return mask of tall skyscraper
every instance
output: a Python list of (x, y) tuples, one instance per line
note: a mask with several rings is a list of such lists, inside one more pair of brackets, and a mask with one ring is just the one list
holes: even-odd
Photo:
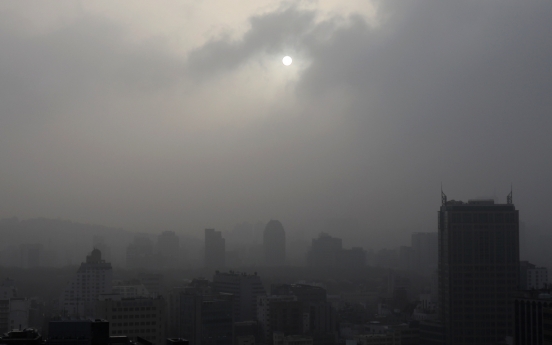
[(342, 239), (333, 237), (325, 233), (320, 233), (318, 238), (312, 239), (312, 244), (308, 256), (309, 266), (325, 268), (336, 267), (338, 264), (342, 249)]
[(504, 341), (506, 336), (513, 336), (513, 300), (518, 286), (519, 264), (519, 223), (518, 212), (512, 202), (511, 192), (507, 199), (507, 204), (495, 204), (493, 200), (447, 201), (446, 195), (442, 192), (442, 204), (438, 213), (438, 236), (439, 312), (444, 328), (445, 343), (453, 345), (460, 344), (494, 344)]
[(222, 236), (221, 232), (213, 229), (205, 229), (205, 267), (210, 268), (221, 268), (225, 266), (225, 240)]
[(264, 230), (263, 237), (263, 243), (265, 258), (265, 264), (268, 266), (281, 266), (285, 264), (285, 256), (286, 252), (285, 243), (286, 245), (285, 232), (283, 226), (280, 221), (276, 220), (270, 220), (267, 224)]

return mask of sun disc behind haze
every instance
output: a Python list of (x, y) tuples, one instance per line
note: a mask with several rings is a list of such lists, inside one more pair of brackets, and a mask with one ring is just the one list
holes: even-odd
[(289, 56), (285, 56), (282, 60), (283, 64), (286, 66), (288, 66), (292, 64), (292, 58)]

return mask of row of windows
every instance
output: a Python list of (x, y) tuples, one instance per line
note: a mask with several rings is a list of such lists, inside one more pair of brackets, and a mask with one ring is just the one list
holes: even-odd
[(152, 322), (129, 322), (119, 323), (115, 323), (111, 324), (115, 327), (132, 326), (148, 326), (152, 325), (155, 326), (156, 324), (156, 322), (154, 321)]
[(155, 311), (156, 309), (156, 307), (138, 307), (134, 308), (112, 308), (112, 312), (115, 312), (120, 311), (118, 312), (125, 311), (148, 311), (152, 310)]
[(138, 315), (115, 315), (114, 314), (113, 319), (121, 319), (130, 318), (128, 319), (137, 318), (155, 318), (156, 316), (156, 314), (144, 314), (140, 315), (136, 314)]

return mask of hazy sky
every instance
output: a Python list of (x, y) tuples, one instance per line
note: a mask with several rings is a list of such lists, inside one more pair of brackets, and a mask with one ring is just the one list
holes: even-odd
[[(69, 1), (41, 2), (20, 0), (0, 3), (0, 217), (52, 217), (153, 231), (176, 229), (199, 235), (204, 227), (231, 229), (237, 222), (279, 219), (290, 232), (313, 231), (328, 218), (353, 218), (375, 243), (385, 243), (393, 236), (403, 239), (412, 231), (435, 231), (441, 181), (450, 200), (495, 196), (502, 203), (513, 182), (514, 200), (524, 222), (548, 225), (552, 201), (552, 1), (359, 1), (325, 0), (318, 1), (214, 0), (190, 1)], [(286, 68), (280, 61), (285, 54), (293, 57), (294, 63)]]

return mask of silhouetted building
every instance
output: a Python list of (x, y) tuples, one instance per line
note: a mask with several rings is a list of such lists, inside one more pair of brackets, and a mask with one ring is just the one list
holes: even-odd
[(256, 319), (257, 296), (267, 295), (266, 293), (259, 276), (242, 273), (234, 272), (230, 271), (229, 273), (216, 272), (213, 278), (213, 291), (221, 293), (229, 293), (234, 295), (233, 308), (234, 322), (249, 321)]
[(291, 295), (283, 296), (259, 296), (257, 300), (257, 319), (260, 325), (262, 344), (274, 345), (274, 333), (281, 333), (285, 336), (290, 335), (298, 335), (303, 334), (304, 329), (303, 312), (303, 307), (302, 303), (298, 301), (296, 296)]
[(268, 266), (281, 266), (285, 265), (286, 255), (286, 241), (285, 232), (283, 227), (281, 223), (277, 220), (270, 220), (267, 224), (264, 230), (263, 237), (263, 245), (265, 257), (265, 264)]
[(74, 279), (68, 283), (59, 300), (59, 308), (63, 316), (94, 317), (96, 302), (100, 294), (107, 294), (112, 292), (112, 277), (113, 273), (111, 264), (106, 262), (102, 259), (100, 250), (95, 249), (87, 257), (85, 262), (81, 264)]
[(257, 321), (244, 321), (240, 322), (234, 322), (234, 345), (253, 345), (261, 342), (260, 338), (260, 334), (259, 325)]
[(142, 236), (135, 236), (133, 242), (127, 246), (126, 253), (126, 267), (129, 269), (150, 268), (154, 266), (154, 248), (153, 241), (149, 238), (145, 236), (141, 235)]
[(345, 269), (358, 269), (362, 268), (366, 266), (366, 252), (363, 248), (359, 247), (354, 247), (350, 249), (342, 249), (338, 256), (338, 267)]
[(158, 236), (157, 249), (162, 258), (165, 267), (177, 267), (181, 262), (181, 258), (182, 256), (180, 252), (179, 237), (172, 231), (165, 231)]
[(324, 288), (316, 286), (301, 284), (284, 284), (271, 287), (271, 293), (274, 295), (289, 295), (297, 297), (297, 300), (302, 303), (303, 311), (304, 333), (316, 335), (326, 335), (331, 334), (335, 337), (337, 320), (337, 314), (335, 310), (327, 300), (327, 294)]
[(413, 233), (411, 237), (411, 247), (413, 251), (412, 266), (416, 272), (426, 275), (430, 275), (437, 269), (438, 259), (438, 232), (419, 232), (417, 233)]
[(109, 321), (98, 319), (86, 319), (81, 320), (77, 319), (72, 320), (55, 320), (49, 322), (48, 333), (48, 339), (46, 344), (51, 345), (107, 345), (109, 342)]
[(210, 268), (221, 268), (225, 267), (225, 240), (222, 236), (222, 233), (213, 229), (205, 229), (205, 267)]
[(504, 341), (506, 336), (512, 336), (514, 315), (513, 298), (518, 286), (519, 268), (519, 227), (518, 212), (512, 203), (511, 193), (506, 204), (495, 204), (493, 200), (471, 200), (466, 203), (459, 201), (447, 201), (446, 196), (442, 193), (442, 205), (438, 214), (439, 234), (439, 312), (445, 328), (445, 344), (492, 344)]
[(204, 344), (209, 345), (231, 345), (233, 341), (233, 294), (213, 293), (208, 288), (191, 286), (184, 288), (179, 288), (172, 290), (169, 294), (169, 336), (188, 339), (192, 345), (200, 345)]
[(320, 233), (319, 237), (312, 240), (311, 248), (308, 254), (308, 261), (310, 266), (324, 268), (329, 268), (336, 267), (338, 264), (342, 249), (342, 240), (339, 238), (335, 238), (325, 233)]

